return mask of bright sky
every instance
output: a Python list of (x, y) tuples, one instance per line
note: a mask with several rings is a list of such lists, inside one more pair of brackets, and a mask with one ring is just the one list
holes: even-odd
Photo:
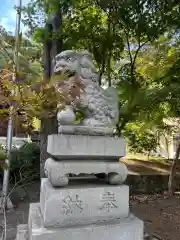
[[(16, 10), (15, 12), (14, 6), (17, 5), (18, 1), (19, 0), (0, 0), (2, 1), (0, 5), (0, 25), (1, 25), (7, 29), (5, 30), (11, 31), (13, 33), (15, 32), (16, 14)], [(22, 0), (22, 5), (26, 5), (30, 0)], [(23, 31), (23, 27), (21, 24), (21, 28)]]

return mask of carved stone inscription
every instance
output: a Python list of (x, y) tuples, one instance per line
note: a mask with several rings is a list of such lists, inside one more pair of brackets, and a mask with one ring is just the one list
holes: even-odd
[(79, 210), (80, 214), (82, 212), (84, 208), (84, 204), (82, 200), (81, 202), (79, 195), (76, 195), (74, 198), (68, 195), (65, 199), (63, 199), (61, 210), (62, 213), (66, 215), (68, 215), (72, 214), (75, 209)]
[(100, 208), (101, 211), (105, 211), (109, 212), (112, 210), (110, 209), (118, 208), (117, 204), (116, 206), (116, 201), (115, 194), (111, 192), (107, 191), (109, 192), (105, 192), (101, 197), (100, 201), (102, 204)]

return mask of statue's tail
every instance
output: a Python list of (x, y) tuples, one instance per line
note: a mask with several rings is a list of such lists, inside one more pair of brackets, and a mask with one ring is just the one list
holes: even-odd
[(108, 104), (109, 102), (109, 107), (113, 110), (111, 111), (112, 115), (112, 119), (114, 119), (114, 123), (116, 124), (118, 122), (119, 118), (119, 110), (118, 101), (119, 103), (117, 92), (115, 88), (111, 87), (108, 88), (104, 90), (104, 95), (107, 100)]
[(117, 102), (118, 98), (117, 93), (115, 88), (114, 87), (110, 87), (106, 89), (104, 89), (104, 93), (107, 98), (109, 98), (109, 101), (115, 101), (116, 100)]

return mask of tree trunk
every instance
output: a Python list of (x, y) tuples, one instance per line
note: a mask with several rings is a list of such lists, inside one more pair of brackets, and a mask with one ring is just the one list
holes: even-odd
[(52, 19), (52, 23), (53, 33), (55, 36), (56, 37), (52, 38), (52, 56), (54, 57), (59, 53), (62, 51), (62, 40), (60, 35), (61, 31), (60, 32), (61, 28), (62, 20), (61, 12), (59, 11), (55, 13)]
[(174, 192), (173, 193), (175, 185), (174, 182), (175, 179), (174, 179), (176, 175), (176, 170), (178, 163), (180, 152), (180, 142), (178, 142), (178, 146), (177, 147), (175, 156), (173, 160), (169, 177), (168, 186), (168, 195), (171, 196), (172, 196)]
[[(44, 80), (48, 82), (50, 78), (53, 73), (53, 67), (52, 63), (55, 56), (56, 55), (60, 52), (61, 52), (62, 46), (62, 40), (56, 35), (59, 33), (61, 24), (61, 13), (57, 12), (53, 17), (51, 21), (51, 22), (46, 25), (47, 30), (52, 38), (51, 40), (47, 39), (47, 41), (44, 47)], [(40, 152), (41, 150), (40, 157), (40, 177), (42, 178), (44, 175), (44, 164), (47, 159), (50, 156), (47, 152), (47, 143), (48, 135), (55, 134), (59, 133), (58, 132), (58, 125), (56, 115), (55, 117), (47, 119), (42, 119), (41, 121), (40, 142)], [(53, 40), (53, 34), (55, 35)]]
[(99, 86), (103, 85), (102, 84), (102, 77), (104, 73), (105, 69), (105, 58), (103, 58), (101, 67), (98, 80)]
[(108, 73), (108, 87), (111, 87), (111, 53), (109, 53), (107, 65)]
[(168, 157), (167, 155), (168, 159), (169, 160), (170, 160), (169, 149), (169, 141), (165, 133), (164, 135), (165, 141), (167, 153)]
[(49, 81), (49, 79), (51, 75), (51, 54), (52, 42), (49, 38), (49, 34), (51, 37), (52, 33), (52, 25), (50, 24), (46, 24), (46, 28), (45, 26), (47, 33), (47, 38), (44, 45), (44, 54), (43, 52), (44, 56), (43, 55), (44, 59), (44, 81)]

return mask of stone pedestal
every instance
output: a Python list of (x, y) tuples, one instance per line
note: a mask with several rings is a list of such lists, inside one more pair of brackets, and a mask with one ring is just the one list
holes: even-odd
[(61, 134), (48, 136), (48, 151), (52, 157), (46, 160), (45, 169), (45, 173), (47, 177), (41, 180), (40, 203), (30, 204), (28, 225), (23, 225), (18, 227), (17, 240), (82, 240), (144, 240), (144, 235), (143, 222), (129, 213), (129, 187), (123, 184), (127, 176), (127, 169), (125, 165), (119, 161), (119, 157), (125, 156), (125, 146), (123, 138), (114, 138), (112, 135), (106, 136), (102, 134), (99, 136), (91, 135), (75, 135)]
[(111, 240), (109, 239), (116, 240), (143, 240), (143, 222), (131, 214), (127, 217), (123, 219), (119, 218), (107, 221), (101, 222), (97, 222), (96, 224), (92, 224), (70, 227), (57, 228), (53, 227), (45, 228), (42, 217), (39, 204), (30, 204), (30, 211), (28, 227), (29, 235), (29, 240), (61, 240), (59, 239), (66, 240)]
[(79, 225), (94, 223), (110, 220), (118, 218), (124, 218), (128, 217), (129, 211), (129, 187), (125, 185), (109, 186), (106, 184), (96, 184), (91, 181), (88, 184), (82, 185), (77, 182), (77, 184), (70, 184), (68, 187), (59, 189), (60, 188), (54, 188), (47, 179), (42, 179), (41, 188), (40, 203), (40, 207), (45, 228), (46, 227), (59, 227)]

